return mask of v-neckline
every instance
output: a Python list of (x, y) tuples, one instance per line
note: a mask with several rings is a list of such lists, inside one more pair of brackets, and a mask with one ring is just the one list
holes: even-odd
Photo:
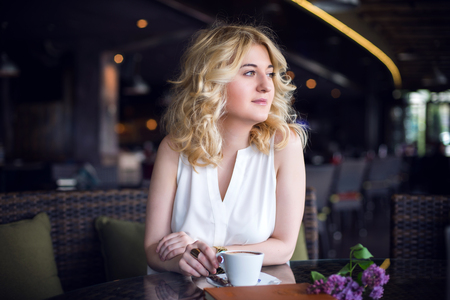
[(253, 145), (251, 145), (246, 148), (238, 150), (234, 164), (231, 176), (230, 181), (226, 190), (224, 197), (222, 198), (220, 191), (218, 175), (218, 167), (212, 167), (208, 169), (210, 170), (209, 175), (210, 180), (208, 180), (210, 188), (214, 191), (214, 201), (216, 201), (224, 204), (225, 203), (234, 202), (234, 200), (226, 200), (230, 198), (232, 199), (236, 199), (232, 196), (238, 191), (235, 187), (236, 183), (241, 181), (243, 176), (243, 172), (240, 170), (245, 167), (239, 162), (247, 155)]

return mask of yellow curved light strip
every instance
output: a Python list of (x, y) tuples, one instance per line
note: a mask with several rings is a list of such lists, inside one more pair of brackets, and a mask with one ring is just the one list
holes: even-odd
[(392, 75), (394, 83), (397, 88), (401, 88), (402, 82), (400, 73), (397, 67), (393, 61), (381, 50), (368, 40), (352, 29), (346, 25), (316, 6), (305, 0), (291, 0), (306, 10), (320, 18), (359, 44), (371, 53), (381, 61), (388, 69)]

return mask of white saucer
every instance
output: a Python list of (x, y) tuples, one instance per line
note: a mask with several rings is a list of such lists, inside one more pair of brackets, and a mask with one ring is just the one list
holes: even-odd
[[(256, 285), (277, 285), (281, 283), (281, 282), (282, 281), (275, 277), (261, 271), (258, 282)], [(220, 284), (207, 277), (206, 280), (208, 283), (214, 286), (218, 287), (222, 287), (224, 286)], [(223, 279), (227, 279), (227, 278), (226, 274), (218, 274), (220, 275), (215, 275)]]

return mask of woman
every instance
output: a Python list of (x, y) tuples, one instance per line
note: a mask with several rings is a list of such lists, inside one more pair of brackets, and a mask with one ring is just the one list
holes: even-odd
[[(174, 82), (174, 99), (165, 116), (168, 132), (159, 147), (151, 181), (147, 209), (145, 248), (149, 268), (158, 271), (172, 271), (197, 277), (215, 274), (218, 263), (215, 254), (218, 249), (259, 251), (265, 253), (263, 265), (283, 264), (289, 260), (294, 251), (303, 214), (305, 189), (305, 178), (303, 148), (306, 138), (305, 130), (295, 122), (296, 116), (291, 106), (292, 94), (295, 88), (286, 74), (286, 62), (281, 53), (263, 29), (247, 26), (224, 25), (201, 31), (183, 57), (184, 62), (179, 80)], [(200, 250), (197, 258), (190, 254), (196, 248)]]

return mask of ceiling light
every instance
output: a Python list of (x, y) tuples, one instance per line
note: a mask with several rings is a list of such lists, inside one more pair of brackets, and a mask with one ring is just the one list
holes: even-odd
[(295, 77), (295, 73), (292, 71), (290, 70), (286, 72), (286, 75), (288, 75), (292, 81)]
[(124, 59), (123, 56), (124, 55), (118, 54), (117, 53), (114, 57), (114, 61), (118, 64), (122, 63)]
[(368, 40), (352, 29), (332, 16), (327, 13), (323, 10), (315, 6), (309, 2), (305, 0), (290, 0), (297, 4), (304, 9), (325, 21), (326, 22), (356, 42), (376, 57), (387, 67), (391, 74), (393, 79), (394, 84), (397, 88), (401, 87), (402, 82), (400, 73), (397, 67), (390, 57)]
[(338, 89), (336, 88), (331, 91), (331, 96), (336, 99), (340, 97), (341, 95), (341, 91)]
[(135, 74), (137, 75), (134, 75), (132, 80), (131, 85), (124, 88), (124, 94), (130, 96), (145, 95), (149, 93), (150, 92), (150, 88), (148, 84), (147, 84), (139, 74)]
[(141, 19), (137, 21), (137, 27), (142, 28), (140, 29), (145, 28), (148, 26), (148, 21), (144, 19)]
[(149, 119), (146, 123), (146, 127), (151, 131), (155, 130), (157, 127), (157, 121), (153, 119)]
[(130, 96), (145, 95), (149, 93), (151, 89), (149, 85), (145, 82), (140, 74), (140, 66), (142, 59), (142, 55), (138, 53), (136, 53), (135, 55), (134, 53), (133, 64), (133, 74), (131, 82), (128, 86), (124, 87), (124, 94)]
[(306, 81), (306, 85), (309, 89), (313, 89), (315, 88), (317, 84), (315, 80), (313, 79), (309, 79)]

